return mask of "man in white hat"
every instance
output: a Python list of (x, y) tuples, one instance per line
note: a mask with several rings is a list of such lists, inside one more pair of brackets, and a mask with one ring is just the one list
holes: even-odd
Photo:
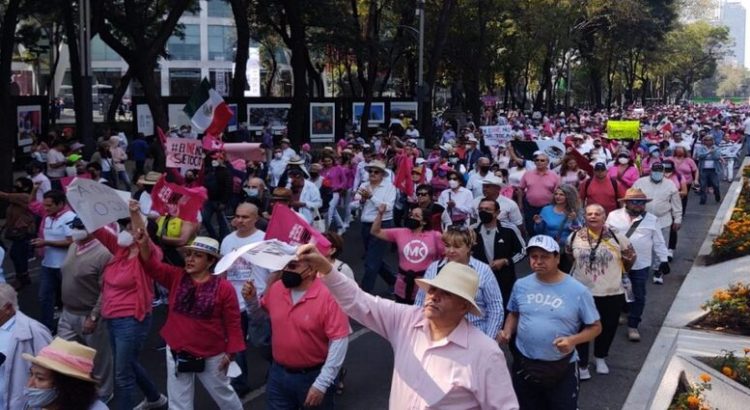
[(478, 210), (480, 202), (485, 199), (490, 199), (495, 200), (498, 205), (498, 220), (508, 223), (516, 227), (519, 232), (523, 232), (523, 217), (517, 203), (514, 201), (500, 194), (501, 189), (504, 185), (503, 178), (490, 174), (482, 180), (482, 195), (474, 199), (473, 206), (474, 214), (471, 216), (475, 219), (478, 219)]
[(393, 210), (397, 193), (396, 187), (385, 179), (386, 171), (385, 163), (374, 159), (365, 166), (370, 179), (358, 188), (355, 194), (353, 204), (361, 206), (361, 235), (365, 250), (365, 272), (361, 283), (362, 289), (368, 292), (372, 292), (375, 285), (376, 276), (380, 275), (390, 287), (395, 283), (395, 276), (392, 271), (383, 260), (388, 243), (371, 235), (370, 231), (373, 223), (378, 215), (378, 209), (382, 203), (387, 207), (382, 216), (381, 228), (390, 228), (394, 227)]
[(307, 244), (298, 249), (298, 259), (322, 276), (322, 280), (345, 313), (388, 340), (394, 351), (394, 366), (389, 407), (393, 409), (420, 408), (466, 409), (471, 408), (518, 409), (518, 403), (513, 390), (503, 353), (494, 341), (469, 324), (465, 317), (467, 313), (481, 314), (474, 299), (479, 281), (477, 273), (468, 266), (457, 263), (448, 263), (433, 280), (417, 279), (416, 283), (428, 293), (423, 308), (400, 304), (369, 295), (358, 288), (356, 284), (334, 268), (328, 260), (318, 252), (315, 246)]
[(474, 165), (480, 158), (482, 154), (478, 147), (479, 142), (472, 132), (466, 135), (467, 143), (465, 147), (466, 150), (464, 155), (464, 159), (467, 169), (474, 169)]
[(654, 280), (659, 284), (663, 283), (662, 275), (670, 271), (668, 260), (668, 250), (657, 217), (653, 214), (646, 211), (646, 204), (651, 201), (643, 191), (637, 188), (630, 188), (619, 202), (625, 202), (623, 207), (608, 214), (606, 223), (613, 231), (626, 236), (634, 247), (637, 258), (627, 275), (632, 285), (633, 300), (628, 300), (628, 314), (627, 318), (628, 332), (628, 340), (635, 342), (641, 341), (638, 327), (645, 307), (646, 295), (646, 284), (653, 259), (652, 254), (660, 260), (659, 269), (654, 272)]
[(504, 327), (499, 336), (500, 343), (508, 343), (515, 334), (517, 351), (513, 361), (513, 385), (522, 408), (537, 409), (559, 408), (577, 409), (578, 391), (577, 360), (576, 345), (593, 340), (601, 331), (599, 316), (592, 295), (585, 286), (558, 268), (560, 257), (559, 244), (551, 236), (537, 235), (530, 239), (526, 248), (533, 273), (517, 281), (514, 286), (508, 306), (508, 310)]

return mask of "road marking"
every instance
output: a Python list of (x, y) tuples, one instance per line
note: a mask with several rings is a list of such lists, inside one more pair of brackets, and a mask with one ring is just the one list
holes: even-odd
[[(266, 384), (254, 390), (246, 395), (242, 400), (243, 405), (248, 403), (254, 400), (264, 394), (266, 390)], [(362, 336), (370, 332), (369, 328), (362, 328), (349, 336), (349, 343), (353, 342)]]

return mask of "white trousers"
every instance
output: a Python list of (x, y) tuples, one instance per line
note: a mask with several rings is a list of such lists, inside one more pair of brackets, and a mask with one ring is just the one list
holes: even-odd
[(194, 398), (195, 376), (198, 378), (219, 408), (223, 410), (243, 410), (242, 403), (230, 384), (230, 380), (224, 372), (218, 369), (224, 354), (222, 354), (205, 359), (205, 370), (200, 373), (176, 373), (176, 365), (169, 346), (166, 347), (167, 374), (167, 388), (170, 410), (194, 410)]

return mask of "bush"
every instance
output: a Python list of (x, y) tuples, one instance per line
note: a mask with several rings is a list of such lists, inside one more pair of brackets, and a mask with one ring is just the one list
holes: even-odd
[(727, 289), (715, 291), (712, 298), (701, 307), (705, 310), (708, 310), (708, 315), (700, 322), (704, 326), (713, 326), (720, 330), (728, 329), (741, 334), (750, 335), (750, 285), (740, 282), (730, 285)]
[(744, 348), (744, 356), (738, 356), (732, 351), (723, 350), (721, 355), (707, 360), (706, 363), (720, 372), (725, 376), (749, 388), (750, 388), (750, 357), (747, 355), (750, 354), (750, 348)]
[[(723, 231), (713, 240), (711, 256), (714, 261), (718, 262), (750, 254), (750, 177), (746, 176), (743, 180), (743, 185), (730, 219), (724, 226)], [(743, 171), (743, 175), (750, 173), (750, 167), (746, 167)]]
[(711, 390), (711, 376), (704, 373), (699, 376), (700, 382), (695, 384), (687, 383), (683, 384), (682, 388), (674, 397), (668, 409), (669, 410), (708, 410), (712, 408), (706, 401), (703, 392), (707, 390)]

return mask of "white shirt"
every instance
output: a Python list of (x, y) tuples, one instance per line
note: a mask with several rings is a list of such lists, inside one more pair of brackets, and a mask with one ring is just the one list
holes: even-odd
[[(304, 185), (300, 193), (299, 201), (305, 203), (304, 207), (300, 208), (298, 212), (301, 214), (308, 223), (312, 224), (315, 215), (315, 211), (323, 205), (319, 190), (315, 184), (309, 180), (305, 180)], [(291, 180), (289, 180), (287, 184), (287, 188), (292, 189), (291, 184)]]
[[(227, 271), (227, 278), (232, 284), (236, 292), (241, 312), (246, 310), (246, 303), (242, 295), (242, 288), (244, 284), (248, 279), (252, 280), (257, 292), (258, 297), (264, 294), (270, 272), (267, 270), (254, 265), (243, 255), (235, 261)], [(220, 251), (223, 256), (245, 245), (262, 241), (265, 236), (265, 232), (257, 229), (254, 233), (246, 237), (239, 237), (236, 231), (229, 234), (221, 241)]]
[(654, 183), (649, 176), (639, 178), (633, 185), (633, 188), (640, 188), (652, 201), (646, 203), (646, 211), (653, 214), (658, 218), (659, 226), (661, 228), (667, 227), (674, 223), (682, 224), (682, 204), (678, 189), (672, 180), (663, 180), (659, 183)]
[(419, 138), (420, 134), (418, 130), (415, 128), (413, 129), (408, 129), (405, 131), (405, 135), (411, 138)]
[[(498, 220), (517, 226), (523, 225), (524, 221), (523, 216), (516, 202), (500, 194), (496, 200), (499, 208)], [(472, 217), (478, 220), (478, 208), (480, 203), (484, 198), (483, 196), (474, 199), (473, 204), (473, 212)]]
[(295, 151), (292, 148), (288, 147), (282, 151), (282, 159), (286, 162), (290, 161), (289, 160), (297, 155)]
[[(77, 217), (73, 211), (66, 211), (56, 218), (47, 215), (42, 222), (44, 239), (48, 241), (62, 241), (71, 236), (71, 227), (67, 224)], [(50, 268), (60, 268), (67, 254), (67, 248), (48, 246), (44, 246), (44, 258), (42, 262), (42, 266)]]
[(631, 220), (630, 216), (624, 208), (620, 208), (611, 212), (607, 218), (606, 223), (613, 231), (622, 235), (626, 235), (632, 224), (641, 219), (640, 224), (630, 236), (629, 239), (635, 250), (637, 257), (632, 269), (636, 270), (650, 267), (652, 264), (652, 253), (655, 252), (661, 262), (668, 262), (668, 251), (656, 216), (648, 212), (644, 215)]
[(477, 172), (471, 171), (466, 187), (468, 189), (472, 192), (474, 198), (478, 198), (483, 196), (483, 192), (482, 187), (484, 178), (491, 173), (488, 172), (484, 177)]
[(47, 161), (48, 165), (47, 172), (48, 176), (52, 178), (60, 178), (65, 176), (65, 167), (53, 168), (50, 165), (54, 164), (65, 163), (66, 160), (65, 155), (53, 148), (49, 150), (48, 155)]
[(13, 330), (16, 320), (16, 316), (14, 315), (3, 324), (0, 328), (0, 353), (4, 354), (6, 358), (5, 364), (0, 374), (0, 403), (7, 403), (6, 399), (8, 382), (5, 377), (6, 373), (13, 375), (11, 371), (6, 372), (5, 369), (13, 362), (12, 354), (9, 350), (13, 334)]
[(744, 133), (746, 135), (750, 135), (750, 116), (743, 121)]
[(367, 189), (372, 193), (371, 197), (367, 199), (362, 207), (361, 216), (361, 222), (368, 223), (372, 223), (375, 219), (378, 213), (378, 208), (380, 204), (386, 204), (386, 210), (382, 217), (382, 221), (393, 220), (393, 209), (397, 194), (397, 191), (394, 185), (384, 179), (379, 185), (373, 187), (369, 181), (361, 184), (354, 197), (354, 202), (358, 203), (361, 198), (359, 193), (359, 189)]
[(32, 182), (41, 184), (38, 189), (36, 193), (36, 201), (43, 202), (43, 195), (47, 192), (51, 190), (51, 183), (48, 177), (44, 174), (40, 172), (40, 173), (35, 176), (31, 177)]
[(273, 158), (269, 163), (269, 168), (270, 186), (274, 187), (278, 186), (281, 176), (286, 168), (287, 164), (287, 160), (283, 159), (279, 159)]
[(443, 190), (438, 198), (437, 203), (445, 208), (441, 219), (445, 225), (451, 225), (451, 215), (448, 210), (448, 202), (452, 200), (455, 204), (453, 210), (453, 214), (464, 214), (466, 217), (466, 221), (468, 224), (468, 218), (473, 214), (474, 210), (473, 205), (474, 197), (468, 189), (459, 186), (455, 191), (452, 189)]

